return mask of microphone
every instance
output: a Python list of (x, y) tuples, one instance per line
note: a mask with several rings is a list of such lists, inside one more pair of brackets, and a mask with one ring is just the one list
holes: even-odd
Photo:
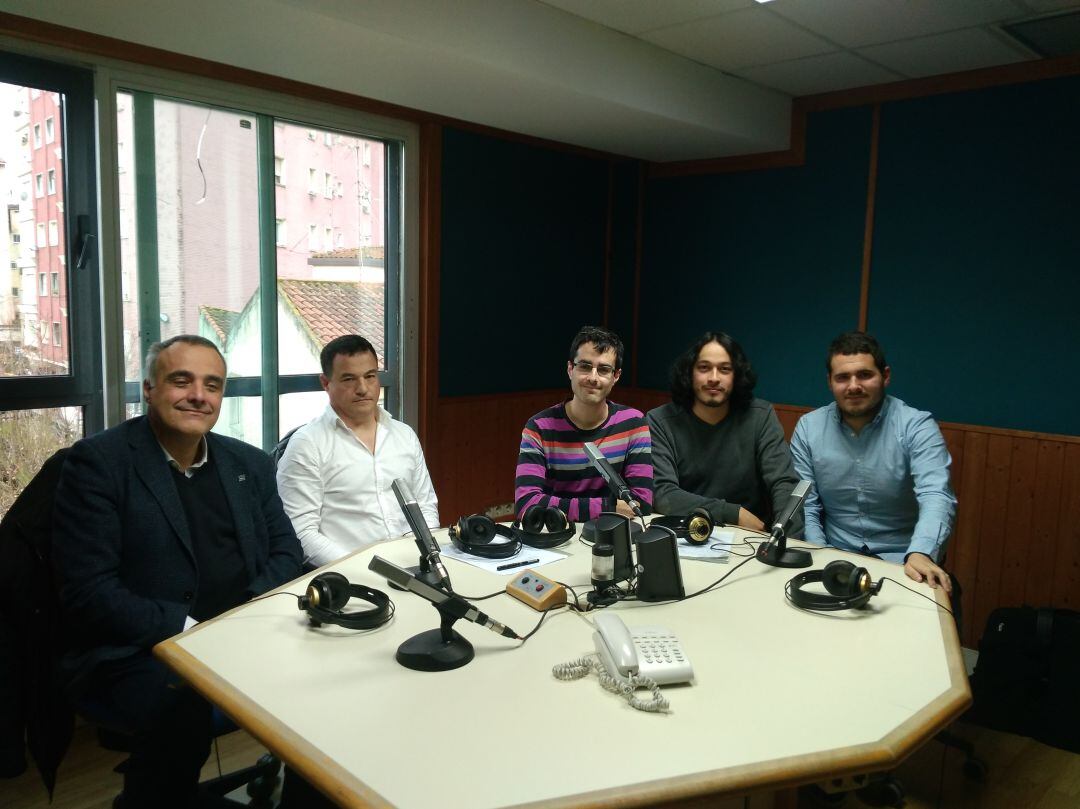
[(811, 481), (800, 480), (793, 489), (786, 504), (777, 517), (772, 527), (769, 540), (758, 547), (757, 556), (760, 561), (771, 566), (792, 568), (812, 566), (812, 558), (809, 552), (800, 550), (787, 549), (785, 530), (793, 515), (802, 505), (810, 491)]
[(638, 503), (633, 497), (632, 492), (618, 472), (614, 469), (598, 447), (592, 442), (584, 442), (584, 448), (593, 465), (618, 499), (624, 501), (638, 518), (643, 518), (643, 514)]
[(376, 555), (369, 562), (369, 569), (385, 578), (395, 585), (415, 593), (428, 600), (438, 608), (455, 618), (462, 618), (486, 628), (495, 633), (504, 637), (517, 640), (521, 639), (512, 629), (493, 619), (462, 598), (445, 592), (429, 585), (412, 575), (407, 571)]
[(445, 567), (441, 559), (440, 548), (427, 525), (426, 520), (411, 489), (404, 479), (394, 479), (391, 486), (404, 516), (412, 531), (421, 556), (434, 570), (439, 580), (447, 590), (451, 590), (451, 583)]

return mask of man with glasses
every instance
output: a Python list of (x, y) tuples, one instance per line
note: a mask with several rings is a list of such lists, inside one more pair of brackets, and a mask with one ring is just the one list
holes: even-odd
[[(752, 395), (757, 378), (741, 346), (726, 333), (710, 331), (702, 335), (676, 362), (671, 373), (671, 402), (649, 412), (648, 419), (654, 442), (656, 509), (663, 514), (686, 515), (698, 507), (707, 509), (718, 524), (736, 525), (759, 531), (780, 512), (798, 481), (783, 431), (772, 405)], [(796, 535), (802, 530), (802, 515), (796, 515), (789, 524), (788, 535)]]
[(594, 519), (603, 511), (615, 511), (632, 517), (633, 513), (627, 505), (617, 499), (590, 461), (584, 449), (585, 442), (594, 442), (625, 481), (643, 510), (648, 513), (652, 505), (652, 474), (650, 433), (642, 412), (607, 400), (620, 377), (624, 350), (620, 337), (606, 329), (586, 325), (575, 336), (570, 346), (567, 368), (572, 397), (533, 416), (523, 428), (515, 484), (515, 506), (519, 518), (533, 505), (558, 508), (573, 522)]

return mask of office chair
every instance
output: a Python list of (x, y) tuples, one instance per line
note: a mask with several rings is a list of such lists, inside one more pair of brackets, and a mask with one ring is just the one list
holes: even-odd
[(275, 467), (277, 467), (294, 433), (303, 425), (294, 428), (287, 433), (279, 441), (269, 453), (274, 463)]
[[(199, 783), (199, 796), (215, 796), (220, 806), (250, 807), (248, 809), (270, 809), (273, 805), (271, 798), (279, 782), (281, 763), (277, 757), (267, 752), (254, 764)], [(105, 710), (95, 705), (83, 705), (80, 711), (82, 716), (97, 727), (98, 742), (103, 748), (117, 752), (131, 752), (132, 736), (114, 723)], [(219, 737), (238, 730), (237, 726), (224, 714), (215, 707), (212, 713), (214, 745)], [(244, 785), (251, 802), (245, 803), (224, 797)], [(123, 794), (114, 798), (113, 809), (124, 809)], [(127, 763), (125, 759), (113, 771), (122, 774)]]

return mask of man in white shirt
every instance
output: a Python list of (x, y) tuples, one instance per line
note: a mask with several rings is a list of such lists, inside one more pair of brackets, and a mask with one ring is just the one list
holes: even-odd
[(277, 484), (284, 506), (303, 547), (306, 562), (320, 567), (368, 545), (405, 534), (410, 530), (390, 485), (397, 479), (404, 479), (412, 490), (430, 528), (439, 527), (437, 500), (419, 441), (410, 426), (395, 420), (378, 403), (380, 388), (378, 359), (370, 342), (357, 335), (345, 335), (328, 342), (320, 354), (322, 372), (319, 380), (329, 396), (327, 411), (294, 433), (278, 465)]

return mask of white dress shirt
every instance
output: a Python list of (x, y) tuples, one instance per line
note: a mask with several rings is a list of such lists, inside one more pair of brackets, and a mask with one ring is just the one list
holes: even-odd
[(379, 406), (374, 455), (358, 438), (329, 405), (324, 413), (294, 433), (278, 465), (277, 482), (282, 502), (303, 547), (306, 562), (321, 566), (369, 545), (409, 533), (410, 529), (390, 486), (396, 478), (404, 479), (412, 490), (430, 528), (438, 528), (439, 520), (437, 501), (420, 444), (413, 430)]

